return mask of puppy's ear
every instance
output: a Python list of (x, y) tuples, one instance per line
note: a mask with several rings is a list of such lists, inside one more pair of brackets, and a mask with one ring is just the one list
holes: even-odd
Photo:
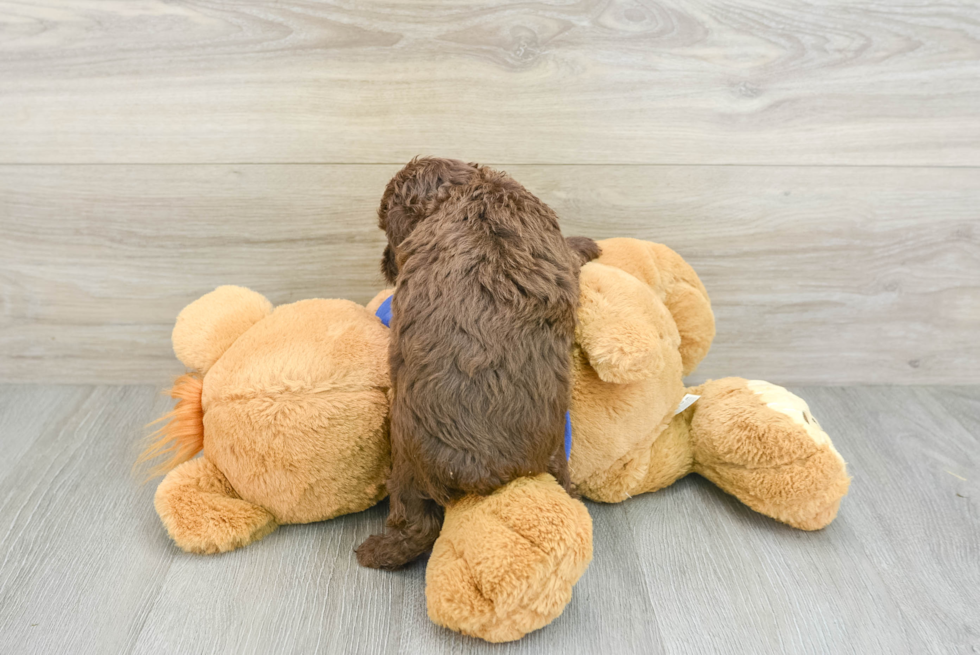
[(381, 263), (381, 270), (388, 284), (394, 285), (398, 274), (398, 266), (396, 248), (413, 232), (417, 225), (433, 214), (449, 196), (453, 187), (467, 184), (479, 175), (479, 166), (455, 160), (417, 157), (396, 174), (387, 185), (378, 210), (378, 225), (386, 234), (388, 241)]
[(399, 203), (410, 216), (412, 226), (435, 212), (449, 196), (453, 188), (471, 183), (479, 176), (479, 166), (452, 159), (423, 157), (414, 159), (396, 177), (399, 187), (397, 193)]
[(583, 265), (599, 257), (602, 251), (599, 246), (593, 239), (586, 237), (575, 236), (566, 238), (567, 244), (577, 257), (580, 265)]
[(385, 247), (381, 263), (381, 271), (386, 281), (390, 285), (395, 285), (398, 273), (398, 269), (394, 251), (390, 244)]

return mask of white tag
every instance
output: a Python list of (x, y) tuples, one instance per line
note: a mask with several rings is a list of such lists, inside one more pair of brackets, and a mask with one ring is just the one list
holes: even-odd
[(701, 397), (698, 395), (690, 394), (686, 394), (680, 403), (676, 411), (675, 410), (675, 415), (679, 414), (691, 406), (695, 402)]

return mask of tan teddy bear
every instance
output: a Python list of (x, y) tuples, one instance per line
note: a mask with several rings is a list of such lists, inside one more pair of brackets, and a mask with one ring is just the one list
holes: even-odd
[[(582, 495), (600, 502), (619, 502), (631, 496), (663, 488), (692, 471), (702, 475), (755, 510), (799, 529), (812, 530), (826, 526), (834, 517), (849, 484), (845, 463), (802, 399), (773, 384), (730, 377), (686, 389), (682, 383), (706, 355), (714, 336), (714, 319), (706, 291), (694, 271), (679, 255), (662, 245), (630, 239), (611, 239), (601, 242), (602, 256), (582, 270), (572, 409), (574, 436), (570, 465), (572, 478)], [(687, 410), (675, 413), (685, 396), (701, 396)]]
[[(283, 524), (313, 522), (364, 509), (381, 500), (390, 459), (387, 431), (388, 396), (387, 330), (374, 313), (391, 292), (382, 292), (365, 308), (345, 300), (307, 300), (274, 309), (263, 296), (239, 287), (221, 287), (183, 309), (173, 332), (174, 353), (193, 372), (177, 381), (172, 392), (178, 403), (147, 457), (172, 453), (154, 501), (158, 512), (174, 542), (190, 552), (215, 553), (247, 545)], [(600, 502), (614, 502), (663, 487), (692, 471), (703, 475), (756, 510), (798, 528), (818, 529), (831, 521), (849, 484), (845, 464), (802, 400), (778, 386), (732, 378), (685, 389), (683, 379), (706, 354), (715, 332), (707, 293), (690, 267), (668, 247), (631, 239), (601, 241), (602, 257), (582, 268), (579, 320), (575, 350), (570, 471), (582, 495)], [(428, 615), (440, 625), (491, 641), (514, 640), (556, 618), (571, 598), (572, 588), (591, 560), (591, 522), (583, 504), (569, 497), (548, 475), (516, 480), (490, 496), (466, 498), (447, 510), (446, 521), (426, 569)], [(701, 397), (680, 412), (676, 410), (693, 395)]]

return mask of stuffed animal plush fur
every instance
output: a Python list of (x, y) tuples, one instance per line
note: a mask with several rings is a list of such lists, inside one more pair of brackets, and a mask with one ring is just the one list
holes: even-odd
[[(384, 481), (389, 469), (387, 331), (374, 313), (391, 291), (380, 293), (366, 308), (345, 300), (307, 300), (274, 309), (260, 294), (238, 287), (221, 287), (190, 304), (179, 316), (173, 334), (174, 353), (191, 370), (171, 390), (178, 403), (147, 455), (172, 454), (155, 497), (157, 511), (174, 542), (189, 552), (214, 553), (241, 547), (285, 524), (318, 521), (368, 508), (384, 497)], [(571, 477), (582, 494), (593, 501), (614, 502), (663, 487), (695, 471), (761, 513), (800, 529), (820, 529), (832, 521), (849, 484), (845, 463), (800, 398), (773, 384), (729, 378), (686, 389), (682, 380), (704, 357), (714, 336), (714, 320), (705, 288), (681, 257), (665, 246), (631, 239), (601, 241), (602, 257), (582, 267), (579, 318), (573, 361)], [(426, 595), (429, 615), (437, 624), (490, 641), (509, 641), (547, 624), (561, 613), (592, 556), (591, 521), (583, 504), (569, 497), (549, 475), (516, 480), (488, 497), (467, 497), (447, 510), (445, 524), (428, 562)], [(701, 396), (692, 406), (676, 411), (686, 394)]]
[[(572, 478), (582, 495), (600, 502), (618, 502), (635, 495), (663, 488), (692, 471), (702, 475), (755, 510), (799, 529), (814, 530), (826, 526), (835, 516), (849, 485), (845, 464), (803, 400), (774, 384), (729, 377), (692, 388), (684, 388), (683, 377), (691, 373), (706, 355), (714, 336), (714, 319), (706, 291), (694, 271), (679, 255), (663, 245), (629, 239), (611, 239), (601, 242), (602, 256), (582, 271), (572, 410), (575, 431), (570, 466)], [(674, 412), (687, 394), (701, 396), (688, 410)]]

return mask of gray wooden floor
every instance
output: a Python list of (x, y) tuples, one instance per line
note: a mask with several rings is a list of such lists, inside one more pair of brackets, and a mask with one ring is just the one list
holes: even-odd
[(438, 628), (426, 619), (423, 590), (424, 563), (395, 574), (357, 568), (351, 548), (382, 523), (387, 506), (321, 524), (288, 527), (243, 550), (212, 558), (183, 554), (169, 542), (151, 506), (153, 485), (138, 486), (130, 469), (141, 426), (165, 408), (164, 398), (151, 386), (54, 386), (0, 385), (0, 651), (7, 653), (467, 653), (471, 652), (638, 653), (744, 652), (749, 653), (947, 653), (980, 651), (980, 387), (798, 388), (849, 462), (854, 484), (837, 520), (821, 533), (797, 532), (753, 513), (700, 478), (691, 477), (662, 492), (615, 505), (589, 505), (595, 524), (595, 558), (564, 614), (549, 627), (515, 644), (494, 647)]

